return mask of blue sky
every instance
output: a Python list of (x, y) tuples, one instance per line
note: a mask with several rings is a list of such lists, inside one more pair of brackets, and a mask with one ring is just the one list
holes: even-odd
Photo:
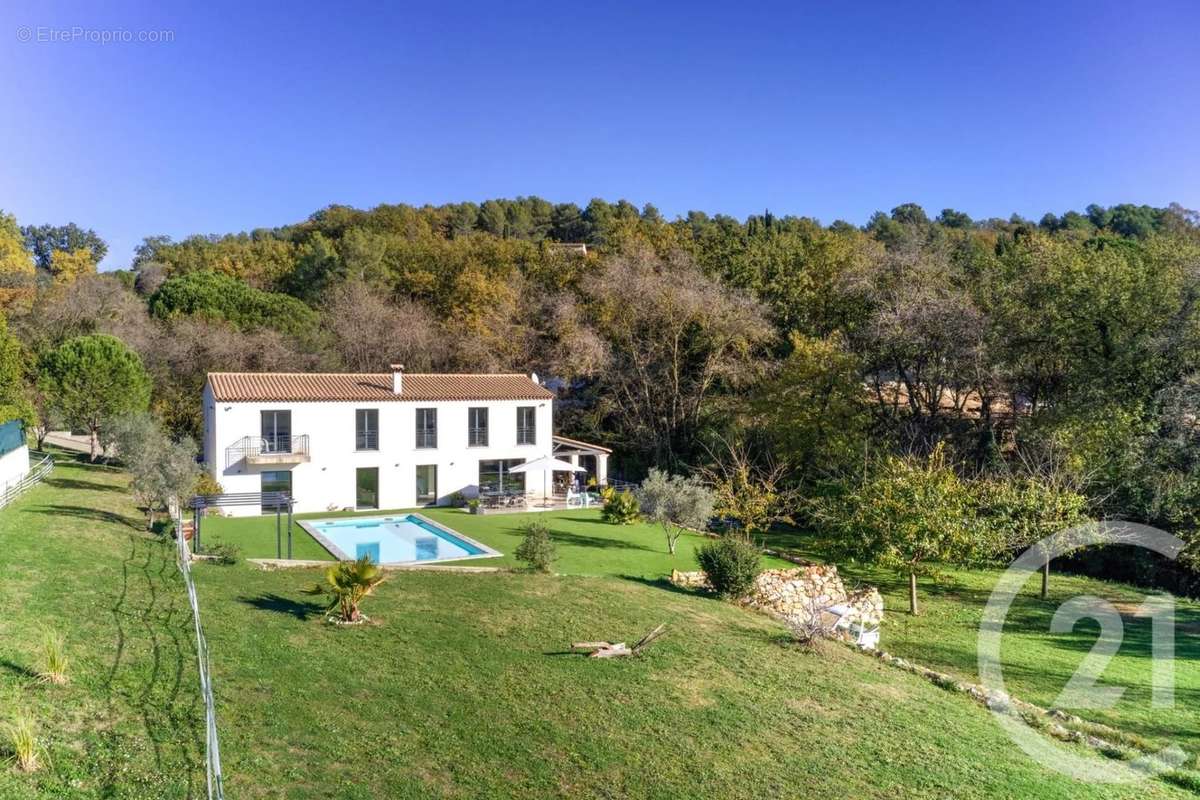
[[(592, 196), (653, 203), (670, 217), (694, 208), (743, 216), (764, 210), (863, 223), (871, 212), (913, 200), (934, 213), (947, 205), (984, 218), (1125, 202), (1200, 207), (1200, 89), (1200, 3), (686, 3), (295, 3), (283, 4), (17, 3), (0, 8), (0, 206), (26, 223), (74, 221), (97, 230), (112, 245), (106, 268), (124, 267), (142, 236), (236, 231), (297, 221), (327, 204), (434, 203), (526, 194), (585, 204)], [(50, 29), (172, 31), (170, 43), (49, 41)]]

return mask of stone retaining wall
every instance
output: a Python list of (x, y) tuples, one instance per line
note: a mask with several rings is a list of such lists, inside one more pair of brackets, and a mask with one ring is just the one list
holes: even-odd
[[(833, 605), (846, 605), (852, 609), (851, 619), (868, 628), (878, 627), (883, 617), (883, 598), (875, 587), (847, 591), (835, 565), (811, 564), (794, 568), (765, 570), (757, 577), (754, 589), (744, 601), (747, 605), (781, 617), (799, 622), (808, 622), (813, 614)], [(709, 588), (703, 572), (672, 572), (671, 581), (675, 585), (688, 588)]]

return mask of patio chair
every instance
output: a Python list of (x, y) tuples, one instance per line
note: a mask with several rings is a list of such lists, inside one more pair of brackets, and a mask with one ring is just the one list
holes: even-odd
[(835, 617), (836, 621), (832, 627), (834, 631), (845, 631), (853, 642), (859, 647), (865, 649), (876, 649), (879, 643), (880, 635), (878, 626), (868, 627), (855, 619), (855, 611), (851, 607), (841, 604), (826, 607), (825, 612)]

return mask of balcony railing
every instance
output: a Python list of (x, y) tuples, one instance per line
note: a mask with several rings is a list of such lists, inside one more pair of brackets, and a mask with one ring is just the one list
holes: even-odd
[(437, 447), (437, 434), (436, 430), (418, 430), (416, 433), (416, 448), (421, 449), (433, 449)]
[(378, 438), (378, 431), (360, 431), (356, 433), (356, 450), (361, 451), (374, 451), (379, 449)]
[(532, 445), (536, 444), (536, 427), (517, 427), (517, 445)]
[(488, 446), (488, 427), (471, 427), (469, 430), (469, 446), (474, 447), (484, 447)]
[(253, 436), (244, 437), (226, 448), (226, 468), (243, 460), (248, 464), (281, 464), (306, 462), (310, 461), (309, 436), (305, 434), (296, 436), (273, 436), (269, 437)]

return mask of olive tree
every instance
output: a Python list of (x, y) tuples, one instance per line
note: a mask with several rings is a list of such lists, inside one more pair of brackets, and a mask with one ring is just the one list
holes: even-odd
[(653, 467), (636, 494), (644, 518), (660, 525), (666, 534), (668, 549), (671, 554), (675, 553), (678, 540), (687, 529), (703, 530), (712, 516), (715, 503), (713, 492), (696, 476), (670, 475)]
[(192, 492), (200, 475), (200, 468), (196, 461), (197, 449), (195, 442), (189, 436), (174, 442), (148, 412), (120, 416), (106, 422), (105, 431), (106, 444), (111, 444), (117, 456), (130, 472), (130, 488), (135, 500), (146, 508), (148, 528), (153, 527), (156, 512), (168, 510), (172, 502), (183, 502)]

